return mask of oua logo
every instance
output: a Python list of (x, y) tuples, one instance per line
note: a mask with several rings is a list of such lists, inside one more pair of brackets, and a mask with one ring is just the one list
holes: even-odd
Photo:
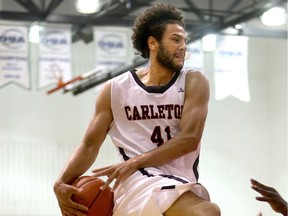
[(119, 53), (120, 50), (124, 48), (124, 46), (122, 38), (118, 35), (114, 34), (109, 34), (111, 35), (107, 35), (99, 40), (98, 45), (101, 49), (109, 54), (115, 54)]
[(48, 48), (55, 51), (57, 50), (58, 51), (62, 49), (68, 45), (68, 42), (63, 33), (63, 32), (53, 30), (55, 31), (45, 31), (41, 36), (41, 43), (47, 47)]
[(14, 28), (10, 28), (3, 32), (0, 36), (0, 43), (7, 47), (11, 49), (18, 49), (25, 44), (25, 39), (23, 33), (19, 30)]
[(225, 50), (221, 50), (217, 53), (220, 53), (218, 54), (225, 58), (232, 57), (240, 57), (244, 55), (239, 51)]

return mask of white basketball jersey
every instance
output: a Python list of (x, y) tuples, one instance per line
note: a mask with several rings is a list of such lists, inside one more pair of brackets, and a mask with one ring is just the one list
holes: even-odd
[[(183, 69), (180, 73), (174, 75), (172, 79), (167, 85), (159, 87), (151, 86), (145, 86), (140, 80), (136, 74), (135, 70), (132, 70), (116, 77), (112, 79), (111, 88), (111, 104), (114, 120), (110, 127), (109, 134), (117, 149), (122, 160), (127, 160), (155, 148), (165, 143), (165, 142), (179, 133), (180, 129), (179, 127), (185, 98), (185, 77), (188, 71)], [(198, 176), (198, 168), (200, 144), (197, 150), (179, 158), (168, 164), (158, 167), (164, 175), (174, 175), (186, 178), (192, 182), (197, 182)]]

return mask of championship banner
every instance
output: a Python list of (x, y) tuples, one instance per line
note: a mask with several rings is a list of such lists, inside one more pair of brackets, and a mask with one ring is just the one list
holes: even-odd
[(229, 96), (233, 96), (241, 100), (246, 102), (250, 101), (250, 97), (248, 81), (248, 68), (247, 61), (248, 41), (248, 37), (242, 36), (223, 36), (217, 38), (217, 48), (215, 52), (214, 68), (215, 88), (215, 99), (220, 100), (225, 98)]
[(94, 30), (95, 52), (95, 62), (97, 67), (103, 67), (108, 70), (114, 69), (114, 68), (123, 66), (129, 62), (129, 54), (128, 37), (128, 31), (116, 29), (102, 29), (98, 28)]
[(27, 27), (5, 26), (0, 26), (0, 87), (10, 83), (14, 83), (18, 85), (27, 89), (30, 89), (30, 83), (28, 61), (28, 31)]
[(189, 69), (202, 72), (203, 70), (203, 53), (200, 40), (196, 41), (187, 45), (187, 50), (186, 59), (183, 68), (185, 69)]
[(46, 28), (40, 32), (39, 55), (39, 65), (38, 84), (38, 88), (43, 88), (52, 84), (56, 84), (60, 82), (65, 82), (71, 80), (72, 76), (71, 67), (71, 34), (70, 30), (66, 29)]

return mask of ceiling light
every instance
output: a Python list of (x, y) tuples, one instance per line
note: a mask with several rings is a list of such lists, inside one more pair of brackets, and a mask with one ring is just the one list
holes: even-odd
[(243, 28), (241, 24), (237, 24), (234, 26), (236, 27), (234, 28), (239, 30)]
[(75, 3), (76, 10), (80, 13), (89, 14), (95, 13), (99, 11), (101, 7), (101, 0), (76, 0)]
[(29, 37), (29, 42), (34, 43), (38, 43), (40, 42), (40, 38), (39, 34), (42, 29), (43, 31), (43, 26), (41, 26), (36, 23), (32, 23), (30, 27), (29, 34), (28, 39)]
[(222, 31), (224, 34), (234, 35), (238, 35), (239, 34), (239, 30), (235, 28), (231, 27), (229, 27), (225, 29)]
[(286, 10), (284, 8), (280, 7), (274, 7), (265, 12), (263, 14), (260, 18), (261, 22), (265, 25), (270, 26), (278, 26), (282, 25), (286, 23), (287, 15)]

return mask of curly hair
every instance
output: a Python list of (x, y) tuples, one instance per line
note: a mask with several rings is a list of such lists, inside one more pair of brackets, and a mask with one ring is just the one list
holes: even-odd
[(149, 49), (147, 41), (150, 36), (153, 36), (156, 40), (161, 41), (163, 34), (166, 29), (166, 24), (178, 24), (184, 27), (183, 18), (182, 12), (172, 5), (158, 4), (151, 7), (146, 10), (144, 14), (139, 15), (135, 21), (133, 29), (133, 33), (131, 38), (133, 43), (133, 47), (140, 53), (143, 58), (149, 58)]

